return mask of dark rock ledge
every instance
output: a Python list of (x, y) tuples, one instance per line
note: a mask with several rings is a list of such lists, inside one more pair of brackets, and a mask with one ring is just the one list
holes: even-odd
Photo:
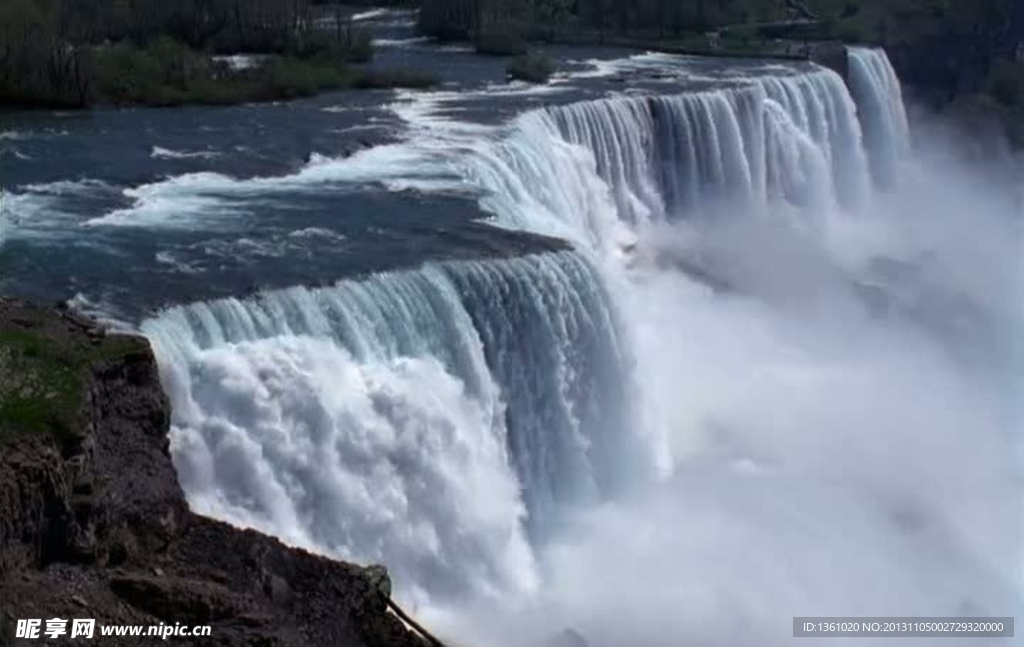
[[(17, 618), (95, 618), (98, 624), (212, 624), (212, 638), (168, 638), (174, 644), (364, 646), (413, 647), (436, 646), (436, 641), (413, 630), (392, 611), (388, 572), (381, 566), (362, 567), (326, 559), (285, 545), (272, 538), (193, 514), (184, 500), (168, 452), (169, 407), (148, 342), (141, 338), (107, 334), (94, 323), (62, 308), (47, 309), (0, 298), (0, 645), (40, 642), (14, 640)], [(107, 638), (103, 644), (150, 644), (154, 638)]]

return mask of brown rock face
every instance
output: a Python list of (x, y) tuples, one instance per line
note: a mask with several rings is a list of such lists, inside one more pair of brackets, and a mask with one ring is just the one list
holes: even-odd
[[(343, 647), (419, 647), (433, 645), (389, 612), (390, 582), (383, 567), (362, 567), (318, 557), (253, 531), (242, 530), (189, 512), (168, 454), (169, 404), (160, 386), (155, 360), (145, 339), (102, 334), (92, 322), (60, 309), (50, 310), (0, 298), (0, 645), (13, 644), (16, 619), (91, 618), (100, 626), (116, 624), (159, 625), (212, 625), (211, 637), (195, 639), (194, 644), (249, 645), (323, 645)], [(150, 644), (154, 638), (103, 638), (105, 644)], [(193, 644), (189, 638), (173, 637), (176, 644)]]

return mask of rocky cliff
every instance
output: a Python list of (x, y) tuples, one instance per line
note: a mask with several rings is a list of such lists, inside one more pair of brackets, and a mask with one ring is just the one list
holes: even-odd
[[(17, 618), (94, 618), (98, 624), (165, 624), (212, 625), (212, 638), (196, 639), (199, 644), (250, 645), (301, 645), (419, 647), (436, 644), (412, 630), (390, 611), (390, 581), (383, 567), (363, 567), (333, 561), (289, 547), (253, 531), (242, 530), (190, 513), (179, 486), (168, 452), (169, 404), (159, 384), (156, 363), (146, 339), (108, 334), (86, 319), (62, 309), (42, 309), (18, 301), (0, 300), (0, 645), (13, 643)], [(147, 644), (144, 638), (109, 638), (103, 644)], [(191, 644), (187, 638), (170, 638), (174, 643)]]

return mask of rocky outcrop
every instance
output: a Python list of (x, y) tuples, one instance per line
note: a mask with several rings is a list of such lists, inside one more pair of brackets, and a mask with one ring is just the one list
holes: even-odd
[[(47, 310), (10, 300), (0, 300), (0, 645), (14, 642), (14, 622), (20, 618), (94, 618), (98, 624), (212, 625), (212, 635), (201, 644), (242, 645), (419, 646), (431, 644), (389, 611), (390, 581), (383, 566), (363, 567), (334, 561), (286, 546), (270, 537), (195, 515), (187, 508), (168, 453), (169, 404), (160, 386), (155, 361), (146, 339), (106, 334), (91, 322), (62, 309)], [(110, 644), (146, 644), (144, 638), (104, 638)], [(188, 638), (174, 638), (180, 644), (191, 644)]]

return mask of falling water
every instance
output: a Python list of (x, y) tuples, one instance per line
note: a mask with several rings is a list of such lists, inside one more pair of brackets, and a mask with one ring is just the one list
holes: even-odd
[(872, 161), (873, 176), (877, 184), (884, 187), (891, 187), (896, 180), (899, 164), (907, 160), (910, 150), (910, 139), (908, 122), (903, 101), (901, 84), (887, 56), (882, 50), (863, 48), (849, 48), (848, 53), (850, 84), (851, 90), (859, 108), (865, 134), (866, 147)]
[(483, 203), (507, 226), (562, 236), (591, 248), (609, 248), (630, 238), (623, 230), (649, 224), (703, 216), (745, 217), (762, 212), (770, 205), (788, 205), (808, 213), (817, 208), (818, 216), (838, 205), (858, 206), (870, 196), (870, 178), (854, 104), (839, 75), (824, 69), (801, 75), (755, 79), (741, 87), (662, 97), (618, 97), (529, 112), (518, 119), (511, 135), (465, 160), (465, 174), (489, 192)]
[[(529, 111), (481, 142), (452, 147), (443, 163), (479, 193), (481, 206), (502, 226), (562, 237), (576, 250), (513, 259), (438, 263), (318, 288), (298, 288), (168, 309), (142, 325), (155, 344), (174, 407), (173, 454), (189, 502), (201, 511), (343, 558), (388, 563), (401, 591), (458, 634), (497, 644), (523, 645), (564, 623), (581, 627), (595, 646), (664, 644), (666, 635), (692, 637), (697, 644), (785, 644), (791, 616), (803, 613), (927, 613), (990, 610), (1005, 597), (998, 571), (1016, 537), (1006, 435), (992, 395), (947, 358), (940, 342), (906, 322), (926, 316), (933, 298), (973, 311), (984, 307), (926, 282), (936, 253), (902, 230), (901, 214), (924, 210), (919, 193), (884, 202), (872, 186), (898, 186), (897, 168), (910, 154), (899, 83), (881, 51), (850, 51), (852, 96), (839, 76), (828, 70), (748, 79), (721, 89), (663, 96), (621, 96)], [(718, 254), (729, 276), (693, 281), (689, 258)], [(963, 450), (963, 429), (972, 430), (971, 451)]]
[(571, 252), (498, 261), (440, 263), (315, 289), (293, 288), (243, 300), (232, 299), (172, 308), (142, 325), (161, 355), (165, 383), (174, 402), (173, 455), (190, 503), (205, 513), (265, 530), (297, 544), (364, 561), (384, 561), (415, 582), (428, 583), (435, 594), (531, 586), (533, 567), (524, 528), (536, 542), (556, 526), (560, 509), (612, 494), (618, 471), (631, 453), (628, 413), (621, 380), (627, 373), (608, 300), (592, 267)]

